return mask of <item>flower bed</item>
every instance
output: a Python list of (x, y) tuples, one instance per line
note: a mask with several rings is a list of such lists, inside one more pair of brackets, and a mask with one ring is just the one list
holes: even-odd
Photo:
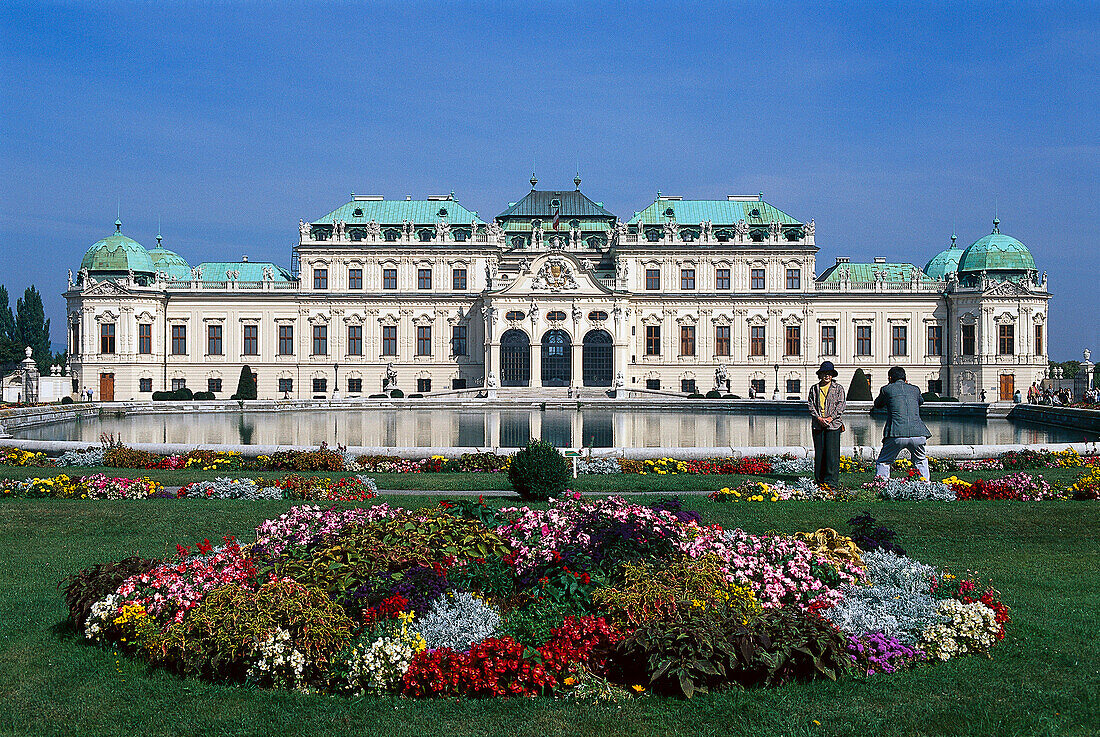
[(1003, 636), (1009, 613), (995, 590), (970, 575), (959, 580), (878, 545), (894, 535), (868, 517), (854, 519), (867, 548), (828, 528), (798, 535), (754, 534), (707, 524), (673, 498), (644, 507), (621, 498), (587, 499), (571, 493), (542, 510), (525, 507), (494, 509), (479, 501), (444, 502), (438, 509), (405, 510), (384, 505), (347, 509), (300, 506), (260, 525), (250, 543), (180, 545), (170, 561), (131, 559), (86, 569), (65, 580), (65, 595), (72, 621), (85, 636), (177, 672), (215, 680), (318, 693), (394, 693), (414, 697), (591, 696), (619, 698), (647, 692), (691, 696), (702, 691), (891, 672), (935, 660), (988, 651)]
[(52, 477), (17, 480), (0, 480), (0, 497), (15, 498), (102, 499), (114, 500), (127, 499), (143, 499), (163, 495), (164, 489), (162, 485), (147, 478), (110, 478), (102, 474), (74, 479), (65, 474)]
[(366, 501), (377, 497), (377, 487), (373, 479), (363, 476), (336, 479), (290, 475), (270, 481), (223, 477), (191, 483), (170, 494), (160, 483), (147, 479), (110, 478), (102, 474), (77, 478), (62, 474), (52, 477), (17, 480), (0, 480), (0, 497), (16, 498), (141, 499), (149, 498), (274, 500), (279, 499), (339, 501)]

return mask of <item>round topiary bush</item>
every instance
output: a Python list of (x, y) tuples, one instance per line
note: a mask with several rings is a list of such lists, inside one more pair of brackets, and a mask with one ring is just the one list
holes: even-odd
[(700, 399), (705, 398), (703, 394), (697, 393), (692, 393), (687, 396), (687, 398), (696, 399)]
[(65, 396), (61, 398), (61, 404), (71, 404), (75, 401), (69, 396)]
[(367, 398), (389, 398), (387, 394), (383, 393), (380, 393), (376, 394), (372, 394)]
[(513, 488), (522, 499), (544, 501), (550, 498), (560, 496), (565, 490), (571, 474), (565, 459), (555, 447), (541, 440), (531, 440), (526, 448), (512, 455), (508, 473), (509, 480)]
[(192, 390), (186, 387), (185, 387), (172, 391), (172, 400), (185, 401), (192, 400), (194, 397)]
[(705, 397), (709, 399), (717, 399), (722, 398), (722, 393), (717, 390), (711, 390), (706, 393)]
[(390, 395), (393, 398), (404, 398), (404, 394), (402, 390), (398, 389), (392, 389)]

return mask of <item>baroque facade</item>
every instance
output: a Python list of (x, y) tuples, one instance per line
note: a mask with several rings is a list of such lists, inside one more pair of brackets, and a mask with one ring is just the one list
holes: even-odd
[(581, 192), (579, 177), (573, 190), (538, 190), (533, 176), (530, 192), (488, 222), (461, 205), (452, 194), (420, 200), (359, 196), (314, 221), (301, 221), (291, 268), (247, 260), (191, 265), (160, 244), (149, 250), (117, 231), (90, 247), (66, 292), (73, 391), (87, 386), (102, 400), (148, 399), (152, 392), (186, 387), (228, 398), (244, 364), (257, 373), (259, 398), (355, 397), (399, 387), (404, 393), (488, 390), (553, 394), (535, 387), (570, 387), (579, 392), (708, 392), (801, 399), (821, 360), (833, 360), (846, 384), (858, 366), (881, 385), (889, 367), (900, 363), (920, 388), (973, 401), (984, 388), (990, 399), (1011, 399), (1014, 390), (1044, 378), (1048, 288), (1027, 247), (998, 229), (962, 249), (954, 241), (922, 268), (910, 263), (853, 263), (843, 257), (819, 271), (814, 220), (797, 220), (755, 195), (701, 201), (663, 195), (624, 221)]

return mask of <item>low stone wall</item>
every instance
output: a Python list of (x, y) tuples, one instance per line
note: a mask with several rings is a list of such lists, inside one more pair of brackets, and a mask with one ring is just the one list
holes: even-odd
[(1033, 422), (1062, 427), (1077, 429), (1093, 434), (1100, 434), (1100, 410), (1066, 407), (1059, 407), (1040, 405), (1019, 404), (1013, 406), (1007, 415), (1008, 419)]
[(100, 414), (100, 405), (93, 403), (74, 403), (70, 404), (47, 405), (28, 407), (22, 407), (0, 410), (0, 439), (9, 435), (12, 430), (80, 419), (98, 418)]

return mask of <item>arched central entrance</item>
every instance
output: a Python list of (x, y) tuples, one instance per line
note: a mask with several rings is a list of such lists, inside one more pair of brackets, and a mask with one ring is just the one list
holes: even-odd
[(611, 387), (613, 378), (613, 340), (610, 334), (604, 330), (596, 329), (588, 332), (583, 339), (582, 358), (582, 365), (583, 385), (589, 387)]
[(569, 386), (571, 377), (571, 358), (572, 346), (570, 336), (564, 330), (554, 329), (546, 332), (542, 338), (542, 385), (553, 387)]
[(501, 385), (505, 387), (530, 386), (530, 344), (528, 336), (522, 331), (517, 329), (510, 329), (501, 336), (500, 349), (501, 377)]

